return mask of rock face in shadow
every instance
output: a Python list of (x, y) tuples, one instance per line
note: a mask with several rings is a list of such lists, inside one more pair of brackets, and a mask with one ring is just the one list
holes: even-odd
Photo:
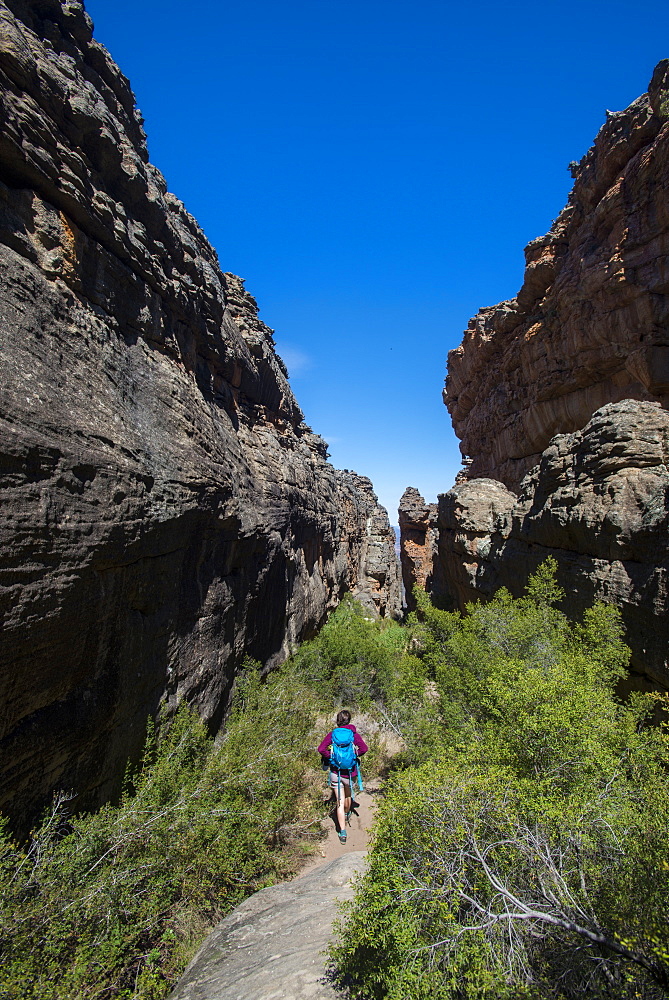
[(340, 915), (336, 901), (349, 901), (353, 895), (351, 881), (364, 865), (365, 852), (350, 852), (327, 864), (323, 864), (291, 882), (261, 890), (236, 907), (209, 936), (170, 996), (170, 1000), (315, 1000), (334, 1000), (342, 994), (327, 982), (325, 950), (331, 939), (333, 922)]
[(669, 663), (667, 624), (669, 557), (669, 414), (657, 404), (628, 400), (600, 408), (582, 431), (556, 436), (542, 455), (539, 465), (523, 480), (518, 497), (497, 480), (475, 479), (459, 485), (439, 498), (439, 559), (445, 578), (445, 591), (459, 608), (469, 601), (488, 598), (502, 585), (518, 596), (531, 574), (549, 554), (558, 559), (558, 580), (566, 592), (564, 610), (576, 620), (596, 598), (618, 605), (622, 612), (627, 641), (633, 650), (632, 669), (664, 687), (669, 687)]
[(370, 479), (348, 470), (338, 470), (337, 477), (339, 500), (344, 516), (344, 529), (343, 548), (348, 554), (348, 576), (355, 584), (352, 589), (353, 596), (376, 616), (397, 617), (402, 607), (400, 568), (395, 550), (396, 540), (394, 530), (390, 525), (387, 511), (379, 504)]
[(576, 180), (567, 205), (548, 234), (527, 245), (525, 281), (516, 298), (482, 310), (470, 322), (461, 346), (450, 352), (444, 397), (464, 454), (472, 459), (467, 477), (497, 479), (513, 490), (536, 463), (554, 435), (582, 429), (596, 410), (607, 403), (629, 398), (666, 403), (669, 399), (669, 153), (669, 60), (657, 66), (648, 92), (623, 111), (610, 114), (586, 156), (571, 168)]
[(214, 250), (148, 159), (142, 123), (128, 82), (92, 35), (92, 25), (78, 0), (0, 1), (0, 328), (0, 486), (2, 490), (0, 592), (3, 627), (0, 637), (0, 806), (21, 827), (57, 787), (74, 788), (90, 806), (116, 793), (126, 760), (140, 750), (147, 715), (186, 697), (215, 729), (224, 716), (234, 675), (245, 653), (271, 667), (318, 627), (346, 590), (358, 591), (381, 614), (399, 613), (397, 562), (382, 538), (391, 531), (368, 482), (338, 472), (326, 461), (327, 445), (305, 425), (269, 331), (239, 277), (222, 273)]

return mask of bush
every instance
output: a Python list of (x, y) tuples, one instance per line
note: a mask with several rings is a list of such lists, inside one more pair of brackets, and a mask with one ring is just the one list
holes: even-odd
[(157, 736), (150, 730), (142, 764), (119, 804), (106, 806), (94, 815), (67, 818), (67, 797), (60, 795), (25, 849), (12, 844), (4, 825), (0, 829), (0, 996), (5, 1000), (117, 997), (158, 998), (166, 994), (207, 929), (245, 896), (285, 875), (291, 862), (281, 847), (298, 823), (304, 798), (304, 773), (311, 761), (312, 732), (321, 706), (316, 695), (290, 666), (262, 683), (252, 664), (239, 682), (233, 711), (222, 740), (217, 746), (185, 704)]
[(501, 591), (487, 606), (471, 606), (466, 617), (431, 608), (423, 594), (412, 626), (415, 643), (437, 684), (433, 714), (422, 711), (421, 743), (408, 747), (412, 766), (392, 777), (380, 812), (369, 866), (333, 957), (355, 996), (395, 1000), (428, 997), (468, 1000), (493, 998), (662, 997), (669, 993), (669, 936), (666, 919), (669, 894), (666, 835), (669, 806), (666, 772), (669, 750), (666, 731), (646, 726), (650, 699), (638, 697), (622, 705), (614, 694), (628, 658), (616, 610), (599, 604), (587, 612), (581, 625), (571, 625), (554, 606), (561, 597), (550, 565), (541, 569), (520, 601)]
[[(310, 772), (316, 763), (317, 722), (344, 703), (358, 709), (413, 696), (422, 683), (411, 675), (419, 664), (405, 655), (406, 637), (399, 625), (370, 620), (360, 605), (347, 595), (315, 640), (306, 644), (280, 669), (262, 680), (258, 664), (249, 663), (236, 683), (233, 707), (222, 736), (215, 742), (185, 705), (156, 731), (150, 724), (142, 764), (128, 779), (122, 800), (88, 816), (69, 816), (67, 795), (60, 794), (25, 846), (14, 845), (0, 818), (0, 1000), (97, 1000), (103, 998), (157, 1000), (165, 996), (210, 928), (244, 897), (290, 873), (298, 861), (293, 843), (310, 826), (317, 825), (322, 797)], [(383, 759), (379, 740), (371, 740), (370, 758)]]
[(346, 594), (315, 640), (304, 644), (291, 659), (296, 670), (320, 691), (326, 702), (336, 708), (347, 706), (387, 720), (394, 729), (400, 716), (408, 715), (408, 707), (423, 700), (427, 673), (424, 662), (406, 651), (410, 637), (405, 628), (391, 620), (370, 618), (368, 611), (350, 595)]

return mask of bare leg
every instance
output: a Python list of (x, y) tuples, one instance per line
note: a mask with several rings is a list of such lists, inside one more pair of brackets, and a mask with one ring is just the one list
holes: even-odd
[(338, 831), (346, 831), (346, 813), (351, 810), (351, 800), (350, 785), (342, 781), (338, 789), (335, 784), (333, 789), (337, 798), (337, 806), (336, 810), (337, 820), (337, 827)]
[(337, 823), (338, 831), (345, 831), (345, 802), (347, 801), (342, 794), (338, 800), (336, 814), (337, 812)]

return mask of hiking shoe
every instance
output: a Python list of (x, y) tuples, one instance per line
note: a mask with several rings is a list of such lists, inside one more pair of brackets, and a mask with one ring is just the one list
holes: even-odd
[(347, 839), (347, 835), (345, 830), (341, 830), (338, 834), (340, 842), (340, 843), (345, 844)]

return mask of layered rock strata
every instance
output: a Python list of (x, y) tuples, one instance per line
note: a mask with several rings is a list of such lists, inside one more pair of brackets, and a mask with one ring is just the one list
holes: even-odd
[(439, 498), (439, 561), (445, 577), (445, 591), (461, 609), (469, 601), (489, 598), (501, 585), (520, 595), (530, 575), (549, 554), (558, 559), (558, 580), (566, 593), (563, 609), (575, 619), (597, 598), (620, 607), (635, 671), (664, 687), (669, 687), (669, 656), (666, 625), (669, 593), (669, 414), (657, 404), (629, 400), (601, 407), (581, 431), (555, 436), (530, 474), (523, 480), (518, 496), (496, 480), (478, 479), (460, 484)]
[[(537, 566), (548, 554), (557, 557), (566, 613), (576, 618), (596, 598), (616, 603), (622, 610), (634, 670), (656, 685), (669, 686), (667, 577), (669, 334), (669, 60), (657, 66), (648, 91), (624, 111), (610, 114), (582, 162), (569, 165), (576, 180), (567, 205), (547, 235), (528, 244), (524, 285), (514, 299), (480, 311), (470, 323), (460, 347), (450, 352), (444, 397), (461, 443), (465, 467), (454, 488), (438, 499), (437, 552), (431, 571), (422, 571), (429, 590), (443, 604), (463, 609), (468, 601), (489, 598), (502, 584), (518, 595)], [(404, 560), (404, 576), (418, 576)]]
[(601, 405), (627, 398), (666, 403), (669, 399), (669, 120), (669, 61), (664, 60), (656, 69), (648, 92), (623, 111), (609, 114), (593, 145), (580, 163), (571, 165), (575, 181), (568, 203), (548, 233), (527, 245), (525, 282), (515, 299), (481, 310), (470, 323), (461, 346), (449, 353), (445, 398), (464, 455), (470, 458), (468, 478), (489, 477), (515, 490), (523, 477), (538, 461), (554, 434), (580, 430)]
[(214, 728), (223, 718), (236, 668), (246, 653), (271, 667), (314, 630), (347, 589), (358, 590), (381, 614), (399, 613), (396, 559), (382, 538), (393, 535), (367, 481), (337, 473), (327, 461), (326, 443), (306, 426), (267, 328), (240, 279), (220, 271), (215, 251), (148, 159), (142, 123), (129, 84), (92, 34), (92, 24), (77, 0), (0, 1), (0, 303), (0, 486), (2, 490), (0, 588), (0, 809), (10, 812), (19, 827), (58, 786), (77, 790), (80, 804), (99, 803), (115, 792), (126, 760), (141, 747), (146, 715), (186, 697)]
[(408, 486), (401, 498), (398, 511), (400, 534), (400, 556), (406, 606), (409, 611), (414, 611), (416, 606), (412, 589), (417, 585), (426, 591), (434, 593), (433, 579), (437, 565), (437, 504), (427, 504), (417, 489)]
[(376, 616), (397, 617), (402, 607), (401, 582), (400, 569), (395, 550), (395, 533), (389, 523), (388, 512), (379, 504), (370, 479), (348, 470), (341, 470), (336, 472), (340, 507), (344, 514), (342, 546), (348, 555), (348, 578), (355, 582), (352, 590), (353, 596)]

